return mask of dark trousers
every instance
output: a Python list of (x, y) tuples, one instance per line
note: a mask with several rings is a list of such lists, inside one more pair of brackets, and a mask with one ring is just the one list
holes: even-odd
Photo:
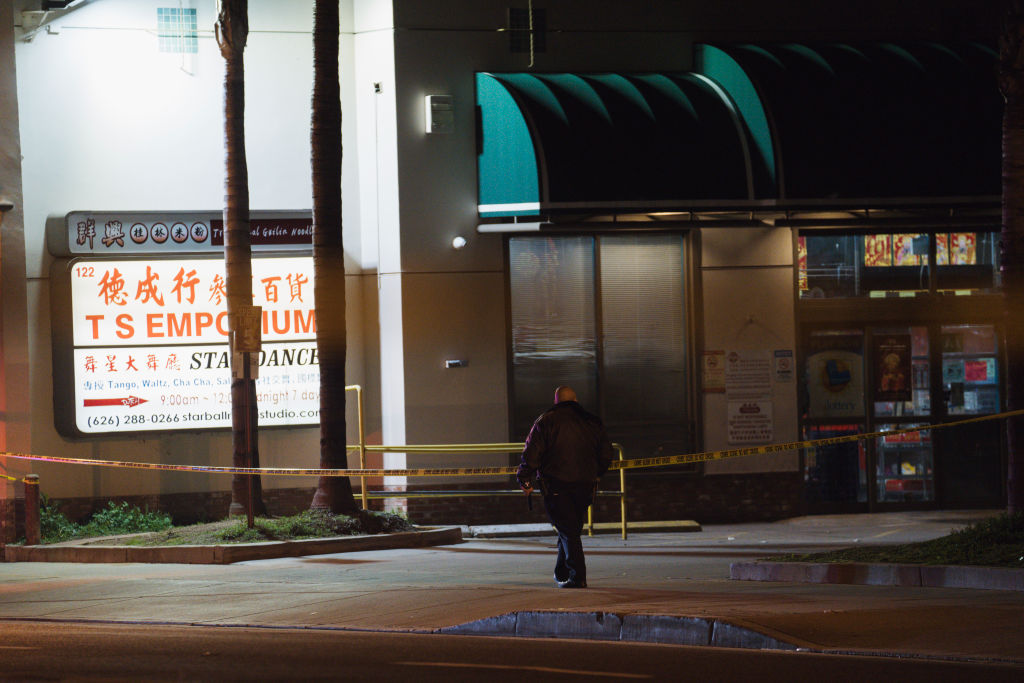
[(586, 519), (587, 509), (593, 501), (593, 483), (567, 483), (548, 479), (545, 483), (547, 490), (544, 496), (544, 505), (549, 518), (558, 533), (558, 551), (554, 574), (557, 581), (569, 580), (581, 584), (586, 583), (586, 568), (581, 539), (582, 529)]

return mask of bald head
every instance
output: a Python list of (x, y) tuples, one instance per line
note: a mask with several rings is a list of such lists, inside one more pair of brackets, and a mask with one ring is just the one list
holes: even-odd
[(571, 387), (565, 386), (561, 386), (556, 389), (554, 403), (556, 404), (568, 401), (578, 401), (575, 391)]

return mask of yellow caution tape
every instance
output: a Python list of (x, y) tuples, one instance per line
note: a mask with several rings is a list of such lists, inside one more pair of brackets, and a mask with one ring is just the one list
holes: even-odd
[(201, 472), (216, 474), (236, 474), (286, 476), (445, 476), (515, 474), (517, 468), (507, 467), (457, 469), (453, 468), (443, 469), (436, 468), (426, 469), (315, 469), (285, 468), (254, 468), (209, 466), (201, 465), (180, 465), (84, 459), (3, 452), (0, 456), (33, 461), (149, 470)]
[(918, 426), (836, 437), (781, 443), (670, 456), (665, 456), (618, 461), (611, 463), (610, 470), (642, 468), (701, 462), (753, 455), (775, 453), (804, 448), (813, 448), (885, 437), (934, 430), (999, 419), (1024, 415), (1024, 409), (937, 424)]
[[(512, 475), (516, 473), (517, 467), (394, 469), (311, 469), (289, 468), (249, 468), (128, 462), (48, 456), (6, 452), (0, 452), (1, 457), (45, 462), (166, 471), (180, 471), (228, 474), (283, 476), (400, 476), (408, 477)], [(852, 435), (678, 455), (613, 461), (609, 470), (636, 469), (710, 461), (751, 455), (777, 453), (796, 449), (826, 446), (884, 437), (939, 429), (1024, 415), (1024, 409), (939, 424), (927, 425)], [(382, 452), (465, 452), (474, 447), (465, 445), (460, 448), (440, 445), (425, 446), (377, 446), (373, 449)], [(518, 449), (520, 444), (490, 444), (483, 448), (501, 448), (500, 453)], [(6, 479), (17, 480), (6, 475), (0, 475)]]

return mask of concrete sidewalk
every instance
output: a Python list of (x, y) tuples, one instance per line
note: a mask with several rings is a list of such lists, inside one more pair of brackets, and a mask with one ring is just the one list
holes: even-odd
[(0, 618), (403, 631), (627, 639), (678, 643), (1003, 661), (1024, 668), (1024, 592), (901, 585), (861, 585), (730, 580), (730, 566), (785, 552), (823, 550), (859, 543), (902, 543), (938, 537), (993, 512), (927, 512), (797, 518), (774, 523), (704, 527), (702, 532), (660, 532), (631, 535), (627, 542), (612, 534), (585, 538), (590, 589), (561, 591), (552, 584), (553, 539), (547, 536), (471, 540), (441, 546), (352, 552), (247, 561), (229, 565), (26, 563), (0, 563)]

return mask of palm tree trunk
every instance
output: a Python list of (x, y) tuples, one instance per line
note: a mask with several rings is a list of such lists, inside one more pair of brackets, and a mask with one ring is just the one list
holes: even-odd
[[(243, 55), (248, 33), (247, 0), (222, 0), (220, 14), (215, 26), (218, 44), (225, 61), (224, 101), (226, 172), (224, 209), (226, 286), (229, 332), (235, 335), (237, 315), (242, 309), (252, 305), (251, 258), (248, 181), (244, 129), (244, 62)], [(231, 387), (233, 467), (258, 467), (257, 426), (258, 413), (254, 380), (233, 379)], [(237, 515), (246, 513), (250, 489), (249, 475), (233, 475), (230, 514)], [(252, 483), (252, 505), (255, 514), (265, 514), (259, 477), (254, 477)]]
[[(313, 207), (313, 254), (318, 353), (320, 364), (320, 469), (341, 469), (347, 467), (345, 369), (347, 343), (345, 307), (346, 297), (342, 224), (341, 176), (342, 148), (339, 70), (339, 4), (337, 0), (317, 0), (315, 4), (314, 35), (314, 72), (311, 137)], [(320, 477), (311, 507), (352, 515), (359, 513), (348, 477)]]

